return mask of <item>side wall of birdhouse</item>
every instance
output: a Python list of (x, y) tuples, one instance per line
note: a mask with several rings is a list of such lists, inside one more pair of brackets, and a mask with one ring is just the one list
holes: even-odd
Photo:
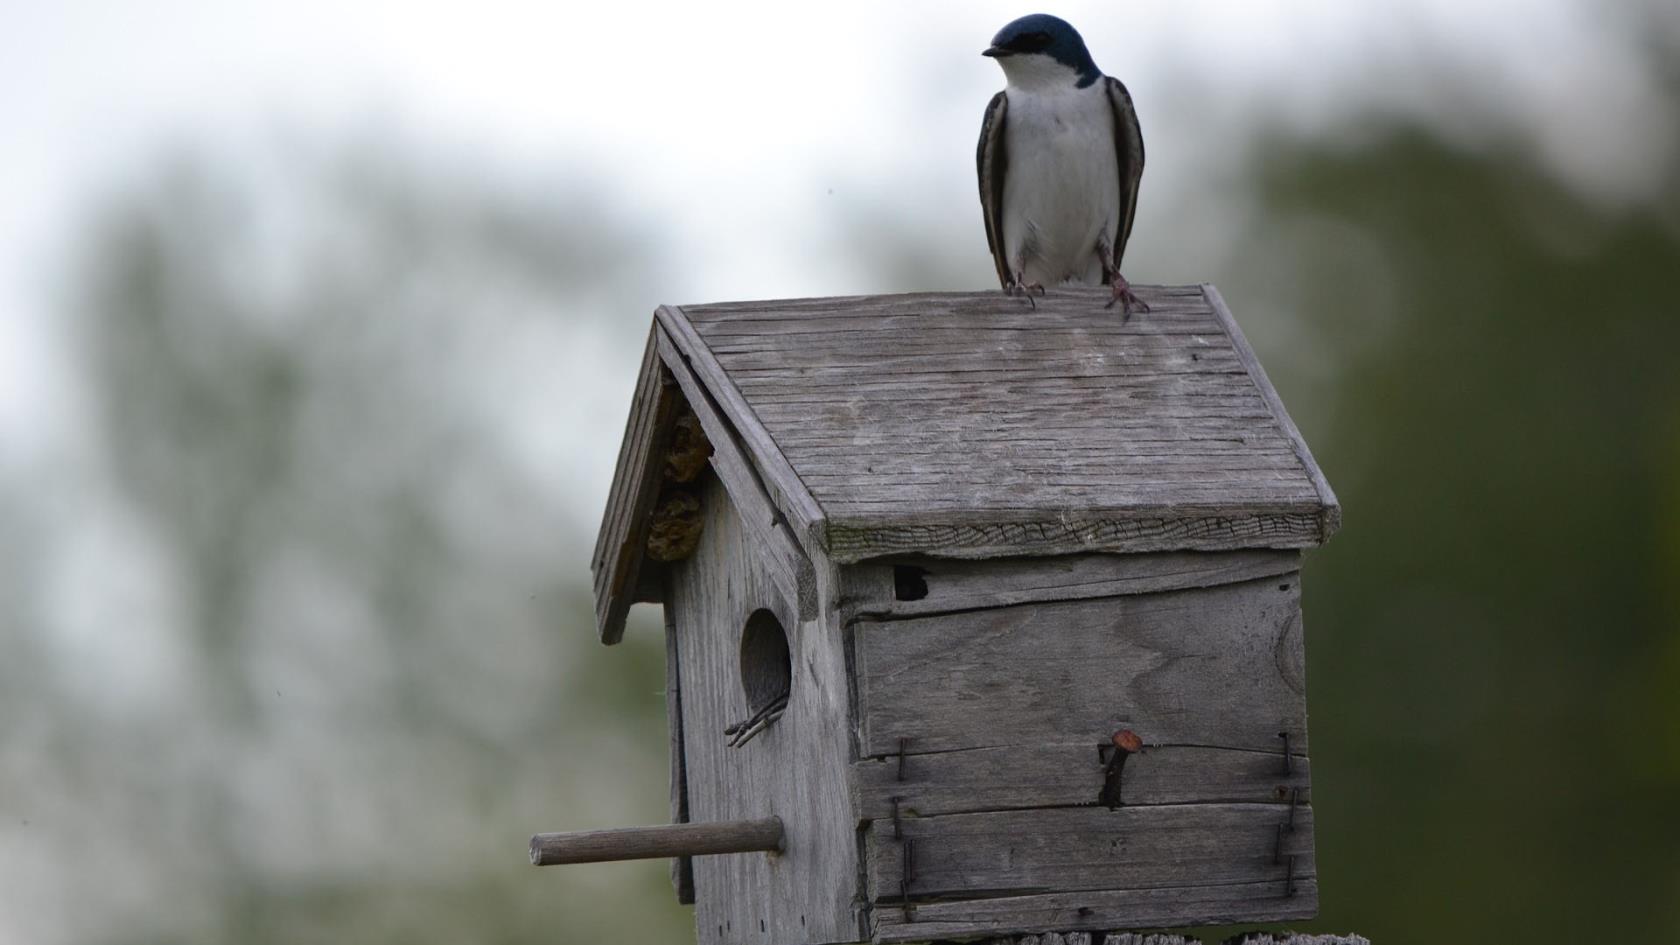
[[(692, 879), (699, 944), (856, 942), (860, 933), (859, 856), (856, 820), (848, 787), (850, 704), (844, 651), (832, 611), (821, 609), (802, 624), (798, 604), (775, 578), (759, 539), (743, 520), (741, 506), (713, 473), (706, 473), (700, 489), (704, 526), (694, 555), (671, 567), (666, 594), (668, 633), (680, 727), (681, 796), (673, 800), (689, 821), (702, 822), (781, 817), (785, 826), (785, 852), (692, 857)], [(832, 569), (817, 568), (819, 585), (832, 585)]]
[(1246, 551), (975, 561), (904, 560), (854, 566), (844, 571), (848, 639), (856, 672), (858, 761), (852, 768), (876, 941), (903, 941), (1045, 930), (1165, 927), (1306, 918), (1317, 912), (1298, 552)]

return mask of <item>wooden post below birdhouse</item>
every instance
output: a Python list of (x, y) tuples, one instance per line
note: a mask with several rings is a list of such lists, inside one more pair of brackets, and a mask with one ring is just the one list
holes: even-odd
[(1210, 286), (1138, 287), (1151, 309), (1123, 321), (1103, 290), (1054, 289), (1034, 307), (996, 292), (815, 299), (660, 308), (656, 314), (593, 563), (600, 638), (617, 643), (632, 601), (662, 602), (666, 614), (673, 821), (706, 826), (704, 850), (656, 831), (634, 841), (547, 839), (553, 857), (686, 854), (674, 867), (680, 897), (693, 902), (700, 943), (821, 943), (947, 939), (1053, 930), (1151, 928), (1310, 918), (1318, 905), (1300, 591), (1301, 550), (1322, 544), (1339, 525), (1339, 505), (1218, 293)]

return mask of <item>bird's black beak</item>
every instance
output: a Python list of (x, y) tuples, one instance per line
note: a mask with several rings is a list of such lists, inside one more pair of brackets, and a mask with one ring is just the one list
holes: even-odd
[(1012, 55), (1013, 51), (1003, 47), (993, 46), (981, 52), (983, 56), (995, 58), (999, 58)]

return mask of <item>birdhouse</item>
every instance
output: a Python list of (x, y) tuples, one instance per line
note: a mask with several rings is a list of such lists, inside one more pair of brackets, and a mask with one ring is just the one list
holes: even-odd
[(673, 826), (532, 838), (535, 863), (672, 855), (679, 897), (693, 902), (699, 943), (812, 943), (955, 939), (1049, 930), (1153, 928), (1310, 918), (1318, 905), (1301, 610), (1301, 550), (1322, 544), (1340, 524), (1336, 499), (1217, 290), (1197, 285), (1138, 289), (1151, 310), (1123, 319), (1104, 289), (1055, 289), (1031, 302), (989, 291), (662, 307), (656, 313), (593, 562), (599, 636), (617, 643), (631, 602), (662, 603), (667, 637)]

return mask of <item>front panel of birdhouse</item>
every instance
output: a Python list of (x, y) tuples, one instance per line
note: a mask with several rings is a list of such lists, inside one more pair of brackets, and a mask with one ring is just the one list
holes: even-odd
[(784, 852), (692, 857), (691, 866), (698, 942), (704, 943), (815, 943), (856, 941), (859, 935), (857, 838), (845, 773), (851, 756), (846, 727), (848, 692), (840, 635), (817, 619), (800, 623), (798, 605), (776, 579), (765, 548), (743, 518), (742, 503), (709, 472), (698, 489), (703, 527), (692, 556), (671, 567), (666, 602), (677, 689), (672, 699), (680, 719), (679, 816), (697, 823), (780, 817), (786, 829)]
[(896, 941), (1059, 928), (1134, 928), (1302, 918), (1316, 913), (1316, 889), (1308, 763), (1298, 556), (1295, 552), (1249, 551), (864, 565), (851, 569), (850, 583), (879, 589), (874, 603), (861, 603), (850, 625), (856, 677), (859, 754), (854, 787), (866, 832), (866, 862), (876, 941)]

